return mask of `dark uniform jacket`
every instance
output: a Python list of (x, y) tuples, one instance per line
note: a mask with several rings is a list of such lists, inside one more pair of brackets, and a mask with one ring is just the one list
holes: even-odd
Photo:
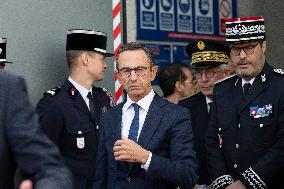
[(209, 185), (210, 184), (208, 171), (207, 168), (206, 152), (205, 143), (205, 134), (208, 127), (209, 117), (206, 100), (206, 97), (200, 92), (190, 97), (184, 99), (179, 102), (179, 106), (180, 105), (189, 109), (191, 113), (192, 128), (193, 132), (194, 143), (194, 147), (198, 161), (199, 164), (198, 177), (199, 175), (198, 184), (205, 184)]
[(18, 167), (25, 173), (30, 176), (33, 181), (33, 188), (50, 189), (72, 189), (72, 183), (71, 174), (65, 166), (63, 160), (60, 155), (58, 149), (43, 133), (40, 129), (37, 117), (32, 106), (29, 101), (25, 82), (23, 78), (10, 74), (2, 70), (0, 72), (0, 152), (0, 189), (14, 189), (14, 176), (16, 167)]
[(92, 87), (92, 93), (94, 97), (95, 115), (95, 120), (92, 120), (90, 112), (85, 102), (77, 89), (72, 85), (70, 81), (66, 80), (64, 84), (59, 88), (55, 88), (45, 93), (43, 98), (39, 102), (36, 109), (40, 117), (40, 122), (43, 129), (53, 142), (54, 141), (59, 147), (60, 151), (72, 173), (74, 178), (75, 188), (85, 189), (87, 185), (91, 185), (94, 175), (98, 141), (98, 123), (100, 120), (101, 113), (106, 111), (113, 105), (112, 100), (106, 91), (101, 88)]
[[(208, 131), (206, 135), (209, 164), (209, 172), (213, 182), (212, 188), (223, 188), (237, 180), (241, 180), (244, 185), (248, 188), (264, 188), (275, 189), (284, 188), (284, 91), (284, 76), (282, 70), (275, 70), (266, 63), (261, 73), (255, 79), (250, 89), (246, 98), (243, 97), (242, 90), (242, 80), (237, 75), (215, 85), (213, 104)], [(219, 139), (223, 141), (219, 148)], [(281, 71), (283, 74), (276, 73)]]

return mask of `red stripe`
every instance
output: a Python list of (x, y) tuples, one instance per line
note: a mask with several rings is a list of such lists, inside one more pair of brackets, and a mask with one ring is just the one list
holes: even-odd
[(122, 87), (120, 87), (117, 91), (115, 95), (115, 100), (118, 101), (122, 94)]
[(117, 48), (116, 48), (114, 52), (114, 53), (116, 57), (116, 53), (117, 54), (120, 47), (121, 47), (121, 42)]
[(248, 17), (236, 18), (226, 19), (226, 22), (230, 22), (245, 21), (250, 21), (248, 20), (254, 21), (255, 19), (255, 21), (259, 20), (264, 19), (263, 16), (250, 16), (252, 17)]
[(118, 38), (117, 37), (120, 33), (120, 22), (113, 32), (114, 36), (114, 39)]
[(113, 20), (115, 18), (120, 11), (120, 4), (119, 2), (113, 10)]

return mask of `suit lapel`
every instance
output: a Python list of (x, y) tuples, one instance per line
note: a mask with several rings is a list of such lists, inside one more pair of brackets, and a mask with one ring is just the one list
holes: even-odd
[(149, 142), (152, 137), (152, 136), (158, 127), (164, 113), (161, 108), (165, 103), (162, 100), (156, 93), (155, 95), (152, 102), (150, 106), (145, 120), (138, 140), (138, 144), (145, 148), (147, 147)]

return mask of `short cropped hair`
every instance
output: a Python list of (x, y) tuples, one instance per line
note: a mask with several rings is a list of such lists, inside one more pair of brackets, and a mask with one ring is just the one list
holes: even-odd
[(165, 66), (165, 67), (158, 71), (157, 76), (158, 83), (162, 91), (163, 91), (164, 97), (166, 97), (174, 93), (175, 89), (175, 85), (177, 81), (184, 81), (187, 79), (183, 71), (183, 69), (189, 69), (191, 72), (191, 68), (187, 65), (182, 63), (173, 63)]
[(146, 53), (147, 59), (150, 64), (150, 68), (151, 68), (156, 65), (156, 63), (154, 59), (154, 57), (152, 53), (150, 51), (143, 43), (137, 42), (132, 42), (125, 44), (120, 47), (116, 56), (116, 64), (118, 69), (119, 57), (119, 55), (123, 52), (129, 50), (142, 50)]

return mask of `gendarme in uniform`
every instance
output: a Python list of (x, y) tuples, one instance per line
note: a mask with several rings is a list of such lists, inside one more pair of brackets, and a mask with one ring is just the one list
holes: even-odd
[[(87, 90), (79, 84), (81, 80), (76, 78), (84, 78), (88, 73), (95, 72), (94, 65), (99, 67), (99, 64), (104, 64), (105, 62), (99, 62), (93, 61), (93, 55), (99, 57), (110, 56), (112, 55), (106, 52), (106, 42), (107, 38), (105, 33), (91, 30), (68, 30), (67, 43), (66, 47), (67, 53), (72, 53), (78, 57), (76, 65), (69, 65), (70, 69), (70, 76), (66, 80), (61, 87), (54, 88), (46, 92), (43, 97), (39, 102), (37, 106), (37, 111), (39, 115), (41, 125), (43, 129), (53, 142), (57, 144), (64, 159), (73, 174), (74, 189), (88, 189), (92, 187), (94, 176), (95, 164), (97, 152), (99, 124), (101, 114), (114, 106), (114, 102), (109, 92), (102, 88), (100, 88), (90, 85)], [(88, 104), (92, 102), (87, 95), (90, 91), (93, 97), (93, 106)], [(80, 67), (80, 72), (76, 73), (75, 69), (84, 64), (84, 66)], [(91, 79), (88, 83), (93, 83), (97, 79)], [(87, 72), (82, 71), (86, 66)], [(92, 67), (88, 68), (90, 62)], [(83, 59), (85, 62), (78, 62)], [(84, 79), (83, 83), (88, 80)]]
[[(251, 17), (247, 18), (230, 19), (226, 23), (227, 42), (229, 42), (231, 50), (231, 57), (236, 66), (236, 75), (215, 85), (212, 112), (207, 134), (207, 146), (209, 162), (208, 167), (212, 181), (212, 189), (224, 188), (230, 185), (235, 188), (274, 189), (284, 188), (284, 90), (284, 78), (283, 71), (278, 69), (273, 69), (265, 60), (266, 41), (265, 40), (265, 30), (263, 17)], [(250, 71), (256, 75), (249, 76)]]

